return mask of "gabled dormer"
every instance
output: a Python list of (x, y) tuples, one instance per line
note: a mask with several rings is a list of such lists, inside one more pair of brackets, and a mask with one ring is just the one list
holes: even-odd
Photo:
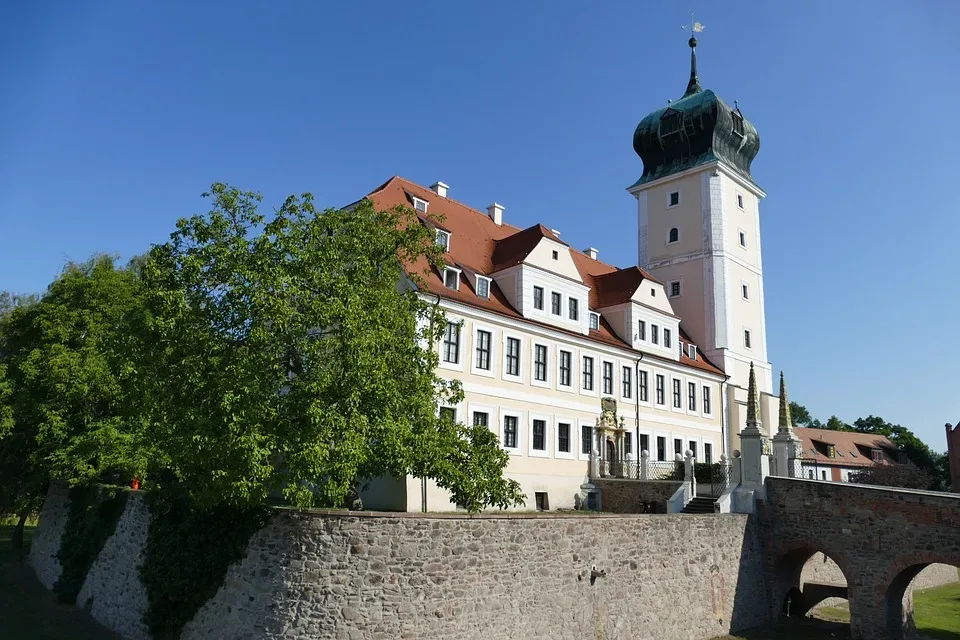
[(637, 267), (620, 270), (594, 278), (597, 289), (597, 309), (620, 337), (635, 349), (657, 353), (675, 360), (680, 358), (679, 316), (674, 314), (663, 285)]
[(561, 241), (557, 233), (541, 225), (535, 225), (497, 241), (493, 256), (493, 277), (508, 300), (523, 317), (586, 334), (589, 334), (589, 287), (585, 284), (566, 244)]

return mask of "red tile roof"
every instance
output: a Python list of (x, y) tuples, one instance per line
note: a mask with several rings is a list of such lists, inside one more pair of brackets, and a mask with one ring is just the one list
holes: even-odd
[[(411, 206), (410, 195), (428, 202), (428, 216), (442, 216), (439, 222), (433, 223), (452, 234), (449, 252), (444, 256), (448, 263), (484, 275), (489, 275), (504, 268), (520, 263), (543, 237), (565, 244), (549, 229), (539, 224), (523, 230), (508, 224), (498, 225), (486, 214), (395, 175), (367, 196), (381, 210), (399, 205)], [(495, 282), (491, 282), (489, 300), (478, 297), (467, 279), (462, 279), (459, 291), (444, 287), (442, 273), (430, 268), (424, 258), (406, 267), (423, 275), (426, 290), (443, 298), (554, 330), (639, 353), (617, 335), (601, 315), (599, 330), (591, 330), (587, 336), (523, 317), (507, 300)], [(590, 287), (588, 306), (593, 310), (628, 301), (643, 280), (657, 281), (637, 266), (621, 270), (567, 247), (585, 285)], [(699, 351), (695, 360), (683, 353), (680, 359), (681, 364), (722, 375), (723, 371), (704, 357)], [(681, 327), (680, 340), (691, 342)], [(665, 359), (660, 355), (644, 353), (650, 357)]]
[[(892, 464), (896, 462), (891, 453), (897, 450), (895, 445), (886, 437), (872, 434), (797, 427), (794, 430), (801, 441), (803, 460), (825, 466), (863, 467)], [(882, 451), (882, 460), (878, 463), (872, 459), (872, 452), (875, 448)], [(827, 456), (827, 445), (834, 445), (835, 457), (831, 458)]]

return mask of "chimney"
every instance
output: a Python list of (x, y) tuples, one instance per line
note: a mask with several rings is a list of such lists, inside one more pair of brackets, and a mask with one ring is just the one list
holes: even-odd
[(598, 259), (598, 249), (591, 247), (588, 248), (583, 251), (588, 257), (594, 260)]
[(502, 224), (503, 215), (504, 207), (495, 202), (488, 206), (487, 209), (489, 217), (491, 218), (496, 225), (501, 226)]
[(442, 182), (438, 181), (429, 188), (441, 197), (447, 197), (447, 193), (449, 186)]

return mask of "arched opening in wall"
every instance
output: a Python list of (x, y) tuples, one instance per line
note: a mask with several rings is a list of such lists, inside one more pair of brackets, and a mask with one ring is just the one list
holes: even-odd
[(888, 637), (894, 640), (913, 637), (960, 638), (960, 560), (960, 556), (939, 556), (935, 554), (923, 553), (911, 558), (901, 560), (894, 564), (884, 598)]
[(792, 617), (811, 617), (841, 625), (849, 625), (848, 579), (840, 565), (831, 555), (812, 546), (802, 546), (782, 554), (778, 559), (776, 573), (780, 596), (780, 614)]

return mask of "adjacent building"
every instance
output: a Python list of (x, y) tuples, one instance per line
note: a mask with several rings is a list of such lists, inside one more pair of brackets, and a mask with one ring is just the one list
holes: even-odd
[(945, 424), (947, 444), (947, 449), (951, 486), (951, 491), (960, 493), (960, 420), (952, 428), (949, 423)]
[(891, 441), (883, 436), (863, 433), (798, 427), (793, 430), (801, 441), (801, 477), (826, 481), (850, 482), (850, 474), (872, 467), (899, 464), (904, 462), (899, 451)]
[[(603, 262), (597, 248), (577, 250), (549, 225), (511, 226), (503, 206), (494, 202), (484, 212), (452, 199), (449, 186), (439, 181), (428, 188), (395, 176), (366, 196), (378, 207), (411, 206), (444, 249), (444, 267), (428, 271), (421, 293), (441, 305), (450, 321), (438, 349), (441, 376), (461, 380), (466, 397), (460, 405), (440, 408), (462, 421), (490, 427), (512, 458), (505, 474), (519, 481), (527, 497), (526, 508), (555, 509), (590, 502), (591, 457), (628, 465), (645, 449), (651, 460), (669, 463), (688, 450), (701, 462), (713, 462), (737, 448), (746, 416), (747, 386), (751, 363), (757, 372), (760, 422), (773, 425), (777, 409), (767, 348), (758, 203), (766, 195), (751, 177), (750, 166), (759, 150), (759, 134), (735, 102), (733, 107), (699, 84), (695, 38), (690, 38), (691, 74), (684, 95), (643, 118), (633, 134), (633, 147), (643, 162), (643, 174), (627, 189), (637, 203), (638, 265), (621, 268)], [(418, 478), (376, 480), (363, 497), (369, 507), (409, 510), (455, 510), (446, 492)], [(601, 428), (601, 400), (607, 408)], [(427, 264), (409, 265), (421, 272)]]

